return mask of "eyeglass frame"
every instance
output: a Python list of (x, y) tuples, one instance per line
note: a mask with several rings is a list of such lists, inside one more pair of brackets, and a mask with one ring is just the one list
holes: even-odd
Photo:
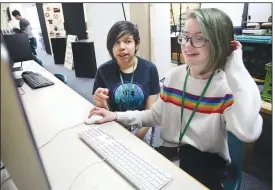
[[(192, 39), (193, 37), (197, 37), (195, 36), (193, 36), (189, 37), (185, 35), (181, 34), (179, 36), (178, 34), (177, 40), (178, 44), (180, 44), (182, 46), (188, 43), (189, 39), (190, 41), (191, 46), (196, 47), (194, 48), (199, 48), (203, 47), (206, 43), (207, 42), (210, 40), (204, 39), (204, 42), (202, 46), (198, 47), (194, 46)], [(185, 36), (187, 39), (186, 43), (184, 44), (179, 43), (179, 39), (181, 36)]]

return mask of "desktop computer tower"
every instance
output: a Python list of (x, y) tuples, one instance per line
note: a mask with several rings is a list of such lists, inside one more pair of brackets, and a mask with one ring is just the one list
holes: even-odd
[(72, 42), (72, 46), (74, 65), (75, 73), (76, 77), (93, 78), (95, 78), (96, 73), (97, 69), (96, 59), (95, 56), (94, 43), (88, 40), (79, 40), (81, 41)]

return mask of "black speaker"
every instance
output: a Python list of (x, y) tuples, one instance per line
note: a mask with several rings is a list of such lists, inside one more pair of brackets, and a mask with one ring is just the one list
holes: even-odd
[(54, 57), (55, 64), (64, 64), (66, 48), (66, 38), (61, 37), (59, 38), (51, 38), (52, 49)]
[(72, 46), (74, 65), (75, 73), (76, 77), (95, 78), (96, 70), (97, 72), (97, 67), (94, 48), (94, 43), (88, 40), (79, 40), (81, 41), (72, 42)]

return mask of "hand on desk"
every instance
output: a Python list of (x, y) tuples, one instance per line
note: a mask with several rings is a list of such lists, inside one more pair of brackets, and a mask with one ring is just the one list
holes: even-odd
[(95, 123), (99, 124), (107, 122), (114, 121), (117, 119), (117, 116), (115, 112), (112, 112), (103, 108), (95, 107), (91, 109), (90, 114), (88, 118), (90, 118), (94, 115), (98, 115), (103, 117), (104, 118), (95, 121)]
[(87, 125), (91, 125), (95, 123), (96, 123), (96, 121), (103, 119), (103, 117), (99, 115), (94, 115), (90, 116), (90, 115), (88, 116), (90, 117), (83, 122)]

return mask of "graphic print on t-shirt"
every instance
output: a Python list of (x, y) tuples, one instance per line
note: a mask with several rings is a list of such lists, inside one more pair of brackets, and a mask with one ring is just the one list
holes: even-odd
[(120, 111), (133, 110), (138, 110), (142, 107), (143, 107), (144, 98), (144, 94), (143, 90), (139, 85), (135, 84), (133, 84), (133, 90), (131, 83), (127, 82), (128, 83), (124, 83), (125, 88), (127, 92), (125, 92), (121, 83), (115, 88), (114, 93), (115, 102), (120, 110)]

